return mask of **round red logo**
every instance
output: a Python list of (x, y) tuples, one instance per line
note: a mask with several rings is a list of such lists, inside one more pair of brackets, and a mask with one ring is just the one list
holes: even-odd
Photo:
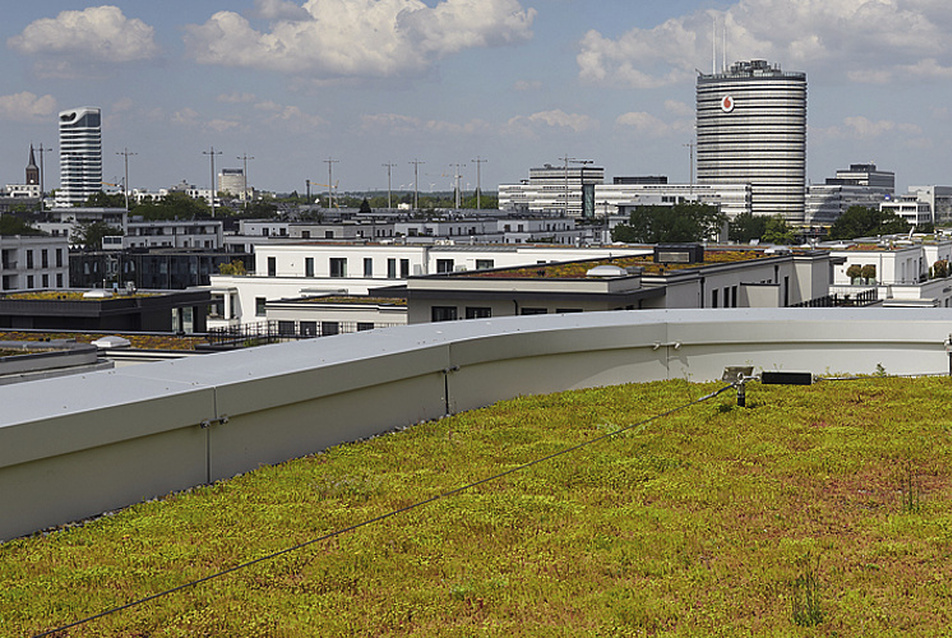
[(733, 111), (734, 107), (734, 99), (729, 95), (723, 98), (721, 102), (721, 107), (722, 111), (728, 113)]

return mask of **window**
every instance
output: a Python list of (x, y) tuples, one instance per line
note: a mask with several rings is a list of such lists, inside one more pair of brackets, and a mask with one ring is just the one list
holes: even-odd
[(45, 268), (49, 268), (49, 257), (47, 249), (41, 249), (41, 267), (45, 269)]
[(314, 258), (310, 257), (305, 257), (305, 277), (314, 277)]
[(391, 258), (387, 260), (387, 277), (393, 279), (397, 277), (396, 263), (396, 259)]
[(330, 264), (330, 277), (339, 278), (343, 278), (347, 276), (347, 258), (330, 258), (329, 262)]
[(313, 337), (317, 336), (317, 321), (300, 321), (300, 332), (301, 336)]
[(255, 315), (259, 317), (266, 315), (266, 297), (255, 297)]
[(373, 277), (373, 258), (363, 258), (363, 276), (367, 278)]
[(738, 308), (738, 286), (734, 285), (731, 289), (731, 307)]
[(311, 234), (310, 230), (303, 230), (302, 233), (302, 238), (306, 239), (310, 239), (311, 238)]
[(324, 238), (327, 239), (333, 239), (334, 237), (334, 231), (332, 230), (326, 230), (324, 233)]
[(368, 331), (374, 329), (374, 324), (371, 322), (358, 322), (356, 327), (358, 332), (361, 331)]
[(452, 321), (457, 320), (457, 308), (448, 306), (433, 306), (431, 309), (431, 322)]
[(558, 308), (554, 311), (558, 314), (577, 313), (581, 313), (583, 309), (575, 308)]
[(26, 256), (27, 258), (27, 263), (26, 267), (31, 270), (34, 266), (33, 250), (27, 250)]
[(486, 269), (490, 269), (494, 268), (494, 260), (490, 259), (476, 259), (476, 269), (479, 270)]
[(404, 279), (408, 278), (410, 274), (410, 263), (409, 259), (400, 259), (400, 277)]
[(712, 289), (711, 294), (712, 292), (711, 299), (711, 307), (713, 308), (717, 308), (718, 306), (718, 292), (720, 292), (716, 289)]
[(57, 273), (56, 276), (56, 287), (59, 288), (63, 288), (63, 274), (61, 273)]
[(42, 277), (42, 287), (45, 289), (49, 288), (49, 275), (47, 274), (43, 274)]
[(520, 309), (520, 315), (536, 315), (547, 314), (547, 308), (531, 307), (524, 307)]
[(436, 259), (436, 269), (437, 273), (449, 273), (453, 272), (454, 266), (454, 259)]
[(29, 274), (26, 278), (27, 283), (26, 287), (31, 290), (34, 286), (34, 276)]
[(492, 317), (492, 310), (488, 307), (465, 307), (465, 319), (479, 319)]
[(286, 336), (290, 336), (294, 335), (294, 321), (281, 320), (283, 321), (278, 321), (278, 331), (279, 335)]
[(269, 277), (276, 277), (276, 257), (267, 257), (267, 273)]
[(339, 334), (340, 331), (339, 322), (333, 321), (326, 321), (321, 323), (321, 336), (327, 336)]

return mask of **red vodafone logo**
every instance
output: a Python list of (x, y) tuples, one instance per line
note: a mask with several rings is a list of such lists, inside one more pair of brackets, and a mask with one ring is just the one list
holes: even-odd
[(723, 112), (729, 113), (733, 111), (735, 105), (734, 100), (732, 96), (729, 95), (724, 97), (721, 101), (721, 108)]

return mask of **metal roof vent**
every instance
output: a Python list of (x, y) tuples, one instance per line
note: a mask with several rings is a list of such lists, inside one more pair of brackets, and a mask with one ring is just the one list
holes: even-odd
[(628, 272), (623, 268), (613, 265), (600, 265), (590, 269), (586, 273), (586, 277), (608, 278), (628, 276)]
[(127, 339), (119, 336), (111, 335), (103, 337), (91, 342), (91, 345), (95, 346), (99, 349), (120, 348), (127, 348), (131, 346), (131, 342)]
[(102, 299), (111, 298), (113, 295), (113, 293), (107, 290), (101, 289), (95, 289), (83, 293), (83, 299)]

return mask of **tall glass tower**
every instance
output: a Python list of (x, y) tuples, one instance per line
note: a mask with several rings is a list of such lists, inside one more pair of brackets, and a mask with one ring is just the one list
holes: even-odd
[(64, 111), (59, 114), (60, 176), (60, 188), (55, 199), (58, 206), (70, 206), (83, 203), (90, 196), (102, 190), (102, 153), (101, 130), (101, 110), (96, 107), (82, 107)]
[(699, 184), (751, 184), (751, 210), (756, 215), (781, 215), (789, 222), (803, 222), (805, 209), (806, 141), (806, 73), (784, 73), (778, 65), (771, 66), (764, 60), (739, 61), (721, 73), (698, 75), (696, 89), (697, 144), (697, 174)]

